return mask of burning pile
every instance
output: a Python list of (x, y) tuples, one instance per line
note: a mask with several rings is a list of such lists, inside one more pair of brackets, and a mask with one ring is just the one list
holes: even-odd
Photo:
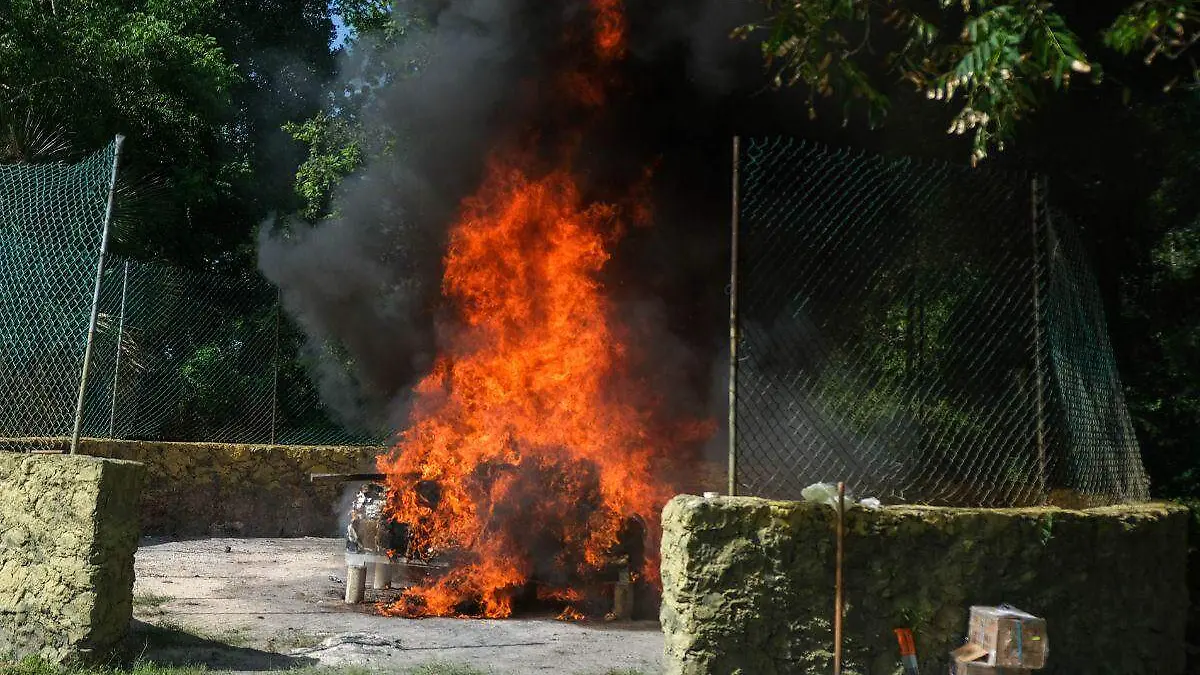
[[(597, 582), (618, 567), (632, 569), (636, 580), (656, 585), (658, 512), (674, 490), (662, 477), (674, 450), (708, 433), (703, 424), (683, 424), (666, 428), (656, 420), (652, 394), (627, 365), (635, 347), (598, 278), (624, 225), (646, 218), (648, 207), (636, 197), (625, 203), (588, 203), (572, 158), (586, 130), (581, 123), (556, 150), (557, 161), (547, 164), (536, 149), (545, 140), (529, 133), (517, 149), (495, 150), (480, 189), (462, 203), (458, 220), (451, 228), (441, 291), (458, 314), (441, 341), (441, 351), (431, 372), (418, 385), (409, 423), (392, 452), (378, 462), (386, 478), (391, 516), (408, 527), (407, 558), (418, 560), (449, 559), (448, 573), (408, 589), (386, 612), (407, 616), (509, 616), (515, 599), (526, 594), (563, 603), (567, 615), (588, 611), (599, 592)], [(555, 101), (575, 120), (600, 116), (614, 65), (623, 56), (625, 25), (620, 0), (592, 0), (587, 65), (556, 76)]]

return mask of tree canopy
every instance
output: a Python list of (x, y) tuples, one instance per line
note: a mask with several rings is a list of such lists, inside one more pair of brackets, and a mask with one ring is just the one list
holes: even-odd
[[(1200, 201), (1195, 188), (1200, 157), (1200, 83), (1194, 46), (1200, 39), (1200, 0), (757, 0), (762, 16), (729, 36), (761, 49), (768, 83), (803, 93), (795, 117), (844, 118), (852, 129), (885, 126), (903, 117), (931, 154), (1049, 173), (1053, 194), (1082, 222), (1108, 304), (1110, 327), (1148, 464), (1164, 494), (1200, 494), (1200, 449), (1194, 445), (1200, 410)], [(73, 149), (94, 150), (120, 132), (128, 137), (121, 176), (130, 183), (117, 243), (119, 252), (204, 269), (253, 270), (256, 230), (274, 212), (314, 223), (336, 214), (338, 186), (373, 159), (404, 146), (404, 129), (379, 116), (380, 91), (394, 79), (419, 76), (426, 57), (420, 49), (423, 18), (386, 0), (277, 0), (251, 4), (220, 0), (7, 0), (0, 9), (0, 161), (27, 161)], [(332, 46), (335, 15), (352, 31), (345, 47)], [(764, 73), (737, 71), (745, 88), (757, 88)]]
[[(1049, 93), (1067, 89), (1075, 79), (1099, 87), (1112, 64), (1116, 83), (1125, 101), (1147, 81), (1161, 80), (1162, 89), (1197, 86), (1200, 74), (1188, 51), (1200, 37), (1200, 14), (1192, 0), (1141, 0), (1137, 2), (1053, 3), (1040, 0), (764, 0), (766, 19), (737, 29), (737, 37), (762, 36), (762, 50), (777, 86), (803, 84), (808, 88), (810, 114), (816, 115), (814, 101), (818, 96), (842, 99), (848, 116), (853, 102), (861, 104), (871, 125), (881, 120), (888, 111), (895, 80), (905, 82), (918, 94), (955, 110), (948, 132), (973, 135), (972, 162), (977, 162), (1015, 138), (1018, 123), (1028, 118)], [(1136, 57), (1154, 72), (1133, 72), (1125, 57)]]
[[(288, 208), (293, 201), (292, 178), (298, 157), (281, 128), (284, 122), (309, 116), (318, 110), (322, 82), (332, 74), (335, 59), (328, 46), (334, 30), (325, 3), (319, 0), (284, 0), (262, 3), (238, 3), (215, 0), (117, 0), (14, 0), (0, 17), (0, 112), (7, 128), (7, 159), (30, 159), (31, 154), (64, 147), (87, 150), (101, 146), (119, 132), (128, 137), (122, 175), (134, 184), (133, 232), (122, 232), (119, 243), (128, 252), (196, 266), (250, 252), (248, 234), (270, 210)], [(62, 134), (66, 143), (46, 141)]]

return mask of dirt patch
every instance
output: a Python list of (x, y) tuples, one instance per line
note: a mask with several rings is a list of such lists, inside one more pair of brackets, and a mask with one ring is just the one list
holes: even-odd
[(596, 675), (627, 669), (649, 674), (661, 671), (662, 634), (656, 622), (598, 623), (565, 623), (548, 616), (505, 620), (403, 619), (377, 616), (361, 605), (351, 609), (342, 603), (345, 571), (342, 540), (318, 538), (286, 539), (227, 539), (167, 540), (146, 538), (137, 552), (135, 596), (135, 643), (146, 659), (173, 664), (199, 663), (214, 669), (255, 671), (311, 666), (363, 666), (374, 672), (403, 671), (428, 662), (459, 663), (498, 675), (533, 673), (559, 673), (567, 675)]

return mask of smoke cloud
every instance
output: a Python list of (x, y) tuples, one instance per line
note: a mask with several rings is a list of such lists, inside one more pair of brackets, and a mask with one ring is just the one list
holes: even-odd
[[(391, 432), (403, 424), (409, 387), (430, 368), (445, 317), (439, 300), (446, 227), (453, 222), (460, 201), (478, 186), (489, 151), (506, 140), (505, 134), (535, 127), (543, 138), (554, 140), (554, 113), (538, 109), (541, 76), (560, 66), (562, 37), (589, 10), (586, 2), (531, 0), (406, 0), (395, 9), (427, 17), (426, 26), (392, 47), (361, 41), (344, 60), (341, 83), (347, 88), (371, 87), (375, 97), (362, 118), (366, 128), (391, 134), (391, 148), (342, 185), (335, 203), (337, 215), (313, 227), (264, 228), (259, 241), (260, 268), (281, 290), (285, 308), (306, 332), (320, 394), (344, 424), (361, 431)], [(586, 177), (599, 199), (628, 186), (649, 164), (657, 167), (653, 182), (654, 226), (630, 231), (616, 251), (605, 281), (640, 341), (646, 364), (665, 381), (669, 407), (700, 412), (713, 405), (712, 370), (725, 344), (729, 137), (738, 129), (779, 128), (771, 119), (793, 119), (800, 108), (786, 96), (758, 97), (765, 81), (756, 46), (728, 39), (731, 29), (753, 18), (757, 3), (728, 0), (628, 1), (630, 51), (618, 96), (611, 102), (605, 123), (583, 146)]]

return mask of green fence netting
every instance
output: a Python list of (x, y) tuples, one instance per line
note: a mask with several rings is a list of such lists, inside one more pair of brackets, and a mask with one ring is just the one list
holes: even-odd
[[(385, 436), (348, 430), (323, 406), (309, 376), (313, 366), (305, 357), (303, 334), (282, 314), (276, 289), (254, 271), (191, 270), (109, 256), (103, 273), (82, 422), (83, 437), (168, 441), (304, 444), (377, 443)], [(0, 166), (0, 450), (60, 450), (73, 431), (115, 150), (112, 146), (75, 164), (55, 163)]]
[(1075, 230), (1046, 205), (1039, 182), (1031, 176), (875, 157), (787, 139), (767, 138), (745, 141), (740, 152), (738, 299), (735, 393), (736, 490), (743, 494), (796, 499), (809, 483), (845, 481), (854, 492), (895, 501), (991, 506), (1044, 503), (1051, 496), (1088, 504), (1147, 499), (1148, 488), (1108, 339), (1100, 295)]
[[(0, 165), (0, 380), (0, 438), (66, 436), (72, 432), (101, 238), (116, 148), (115, 144), (75, 164)], [(6, 440), (0, 440), (0, 450), (6, 447)]]

